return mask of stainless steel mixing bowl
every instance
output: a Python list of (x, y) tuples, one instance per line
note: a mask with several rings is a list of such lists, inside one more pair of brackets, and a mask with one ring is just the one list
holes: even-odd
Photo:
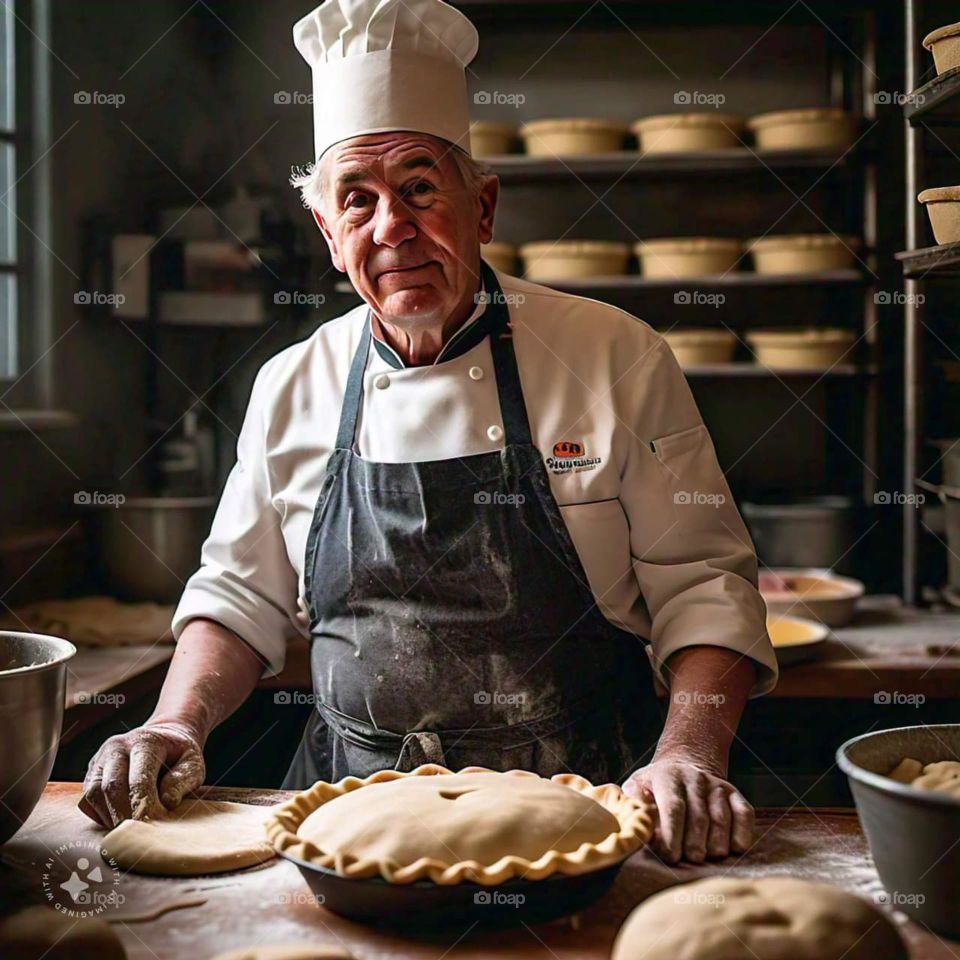
[(48, 781), (58, 747), (64, 711), (67, 661), (76, 653), (75, 645), (63, 639), (37, 634), (0, 631), (0, 845), (10, 839), (32, 812)]
[(898, 783), (885, 775), (907, 756), (924, 764), (945, 760), (960, 760), (960, 724), (940, 724), (875, 731), (846, 741), (837, 752), (837, 764), (847, 774), (860, 818), (877, 870), (887, 892), (887, 903), (944, 936), (960, 939), (960, 913), (957, 906), (960, 895), (960, 798)]

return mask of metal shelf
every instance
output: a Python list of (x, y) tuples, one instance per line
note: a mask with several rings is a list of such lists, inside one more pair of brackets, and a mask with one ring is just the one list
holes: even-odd
[(682, 368), (687, 377), (706, 378), (774, 378), (778, 379), (797, 378), (840, 378), (869, 377), (878, 375), (876, 368), (871, 366), (861, 367), (849, 364), (837, 365), (830, 368), (800, 369), (773, 368), (750, 362), (733, 362), (728, 364), (702, 365)]
[(896, 259), (902, 263), (904, 279), (917, 279), (960, 278), (960, 242), (900, 252), (896, 254)]
[(915, 90), (906, 99), (903, 106), (904, 117), (912, 126), (917, 124), (950, 126), (960, 124), (960, 66), (938, 76)]
[(749, 288), (761, 288), (785, 286), (793, 287), (847, 285), (863, 284), (866, 280), (865, 275), (853, 269), (810, 273), (780, 274), (765, 274), (747, 270), (730, 272), (726, 274), (673, 278), (653, 278), (640, 275), (597, 277), (580, 280), (563, 279), (539, 281), (552, 288), (567, 292), (598, 297), (609, 296), (645, 289), (706, 289), (742, 287)]
[(859, 165), (864, 156), (864, 151), (855, 149), (845, 154), (834, 151), (755, 151), (742, 146), (725, 150), (641, 155), (638, 151), (626, 150), (611, 153), (562, 157), (542, 157), (519, 153), (483, 157), (503, 183), (521, 183), (572, 178), (587, 179), (639, 179), (644, 177), (669, 175), (748, 174), (770, 169), (779, 172), (794, 170), (848, 170)]

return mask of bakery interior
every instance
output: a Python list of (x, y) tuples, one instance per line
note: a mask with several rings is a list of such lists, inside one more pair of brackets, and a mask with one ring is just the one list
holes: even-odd
[[(399, 877), (329, 852), (297, 831), (308, 816), (349, 808), (367, 790), (396, 787), (430, 779), (386, 771), (365, 787), (322, 784), (298, 795), (280, 788), (314, 704), (308, 635), (290, 640), (282, 672), (266, 677), (206, 741), (200, 802), (215, 811), (207, 835), (188, 833), (180, 869), (145, 865), (76, 808), (91, 758), (108, 738), (136, 729), (152, 715), (173, 654), (172, 613), (199, 557), (230, 469), (255, 375), (266, 360), (362, 303), (291, 184), (291, 168), (311, 160), (311, 84), (289, 30), (313, 5), (280, 0), (152, 0), (148, 2), (4, 0), (0, 9), (0, 465), (0, 956), (30, 958), (607, 958), (947, 958), (960, 956), (960, 389), (960, 37), (956, 5), (922, 0), (675, 1), (458, 0), (481, 40), (467, 74), (472, 152), (500, 178), (494, 237), (481, 254), (498, 272), (620, 308), (664, 335), (689, 384), (754, 547), (780, 679), (772, 691), (748, 702), (730, 749), (729, 779), (757, 811), (749, 849), (704, 863), (667, 863), (648, 848), (657, 812), (613, 786), (512, 775), (505, 793), (475, 807), (477, 837), (516, 790), (516, 810), (497, 856), (537, 831), (538, 790), (562, 790), (578, 846), (508, 867), (427, 867)], [(392, 837), (415, 836), (427, 817), (399, 815)], [(651, 709), (663, 721), (671, 693), (659, 682)]]

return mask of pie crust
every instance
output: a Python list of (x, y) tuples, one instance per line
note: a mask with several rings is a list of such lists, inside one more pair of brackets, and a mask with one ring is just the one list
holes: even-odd
[[(595, 871), (622, 861), (645, 844), (652, 834), (651, 810), (647, 805), (626, 795), (614, 784), (595, 786), (575, 774), (559, 774), (547, 780), (527, 771), (513, 770), (502, 774), (482, 767), (467, 767), (457, 773), (432, 763), (408, 772), (382, 770), (362, 780), (351, 776), (333, 784), (321, 781), (274, 810), (266, 825), (267, 835), (277, 852), (351, 878), (379, 877), (393, 884), (407, 884), (426, 879), (445, 886), (467, 882), (493, 886), (514, 878), (540, 880), (555, 874), (574, 875)], [(523, 798), (526, 793), (520, 780), (528, 779), (531, 790), (543, 796), (555, 786), (573, 791), (581, 798), (573, 805), (572, 821), (550, 843), (563, 847), (563, 839), (575, 829), (585, 830), (582, 820), (592, 821), (593, 828), (609, 819), (612, 829), (593, 840), (584, 840), (571, 849), (547, 849), (534, 858), (509, 853), (511, 838), (517, 846), (530, 841), (528, 832), (505, 835), (512, 825), (504, 824), (503, 854), (487, 863), (474, 859), (458, 860), (452, 848), (449, 857), (423, 856), (410, 862), (409, 850), (394, 857), (384, 853), (355, 855), (343, 850), (327, 850), (298, 833), (307, 819), (326, 804), (362, 789), (408, 779), (444, 776), (438, 793), (448, 802), (479, 789), (477, 776), (463, 782), (472, 789), (460, 793), (455, 790), (457, 778), (475, 774), (492, 775), (510, 780), (509, 793)], [(477, 810), (486, 813), (491, 809), (487, 801), (469, 808), (471, 827), (458, 835), (466, 844), (498, 844), (493, 818), (476, 817)], [(374, 848), (383, 832), (376, 824), (385, 822), (384, 814), (373, 807), (375, 818), (370, 829), (356, 815), (333, 822), (338, 826), (358, 834)], [(438, 835), (442, 834), (437, 817), (409, 813), (405, 822), (416, 821), (432, 834), (434, 824)], [(396, 813), (398, 823), (404, 824), (393, 790), (387, 808)], [(582, 802), (582, 797), (596, 803), (598, 811)], [(377, 799), (381, 804), (389, 798), (383, 793)], [(461, 815), (462, 809), (451, 812), (454, 817)]]
[(525, 278), (535, 282), (581, 279), (626, 274), (629, 265), (630, 249), (628, 244), (614, 241), (582, 240), (536, 241), (522, 244), (519, 251), (525, 267)]

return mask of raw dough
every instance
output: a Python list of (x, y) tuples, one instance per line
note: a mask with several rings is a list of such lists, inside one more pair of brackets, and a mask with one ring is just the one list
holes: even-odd
[(913, 758), (905, 758), (887, 775), (892, 779), (916, 788), (960, 797), (960, 762), (951, 760), (940, 761), (923, 765)]
[(341, 947), (328, 945), (286, 944), (287, 945), (253, 946), (217, 955), (213, 960), (356, 960), (353, 954)]
[(173, 875), (200, 875), (240, 869), (269, 859), (275, 855), (265, 835), (264, 822), (272, 808), (228, 802), (187, 799), (161, 819), (147, 820), (126, 820), (107, 834), (103, 841), (104, 857), (125, 869), (139, 873)]
[(905, 758), (887, 775), (892, 779), (903, 784), (910, 784), (918, 777), (922, 774), (923, 766), (919, 761), (911, 758)]
[(0, 922), (0, 944), (3, 960), (36, 960), (41, 957), (45, 960), (126, 960), (126, 953), (119, 939), (106, 922), (99, 918), (82, 918), (72, 917), (45, 906), (34, 906), (3, 918)]
[(865, 901), (836, 887), (780, 876), (755, 879), (709, 878), (663, 890), (636, 908), (619, 931), (610, 960), (728, 960), (741, 957), (762, 960), (906, 960), (907, 952), (893, 922)]
[(490, 866), (508, 855), (535, 861), (549, 851), (572, 852), (585, 843), (598, 843), (620, 828), (615, 816), (590, 797), (542, 778), (506, 776), (492, 772), (430, 776), (415, 776), (371, 785), (332, 799), (307, 817), (297, 834), (326, 851), (403, 867), (426, 857), (448, 864), (471, 860)]

